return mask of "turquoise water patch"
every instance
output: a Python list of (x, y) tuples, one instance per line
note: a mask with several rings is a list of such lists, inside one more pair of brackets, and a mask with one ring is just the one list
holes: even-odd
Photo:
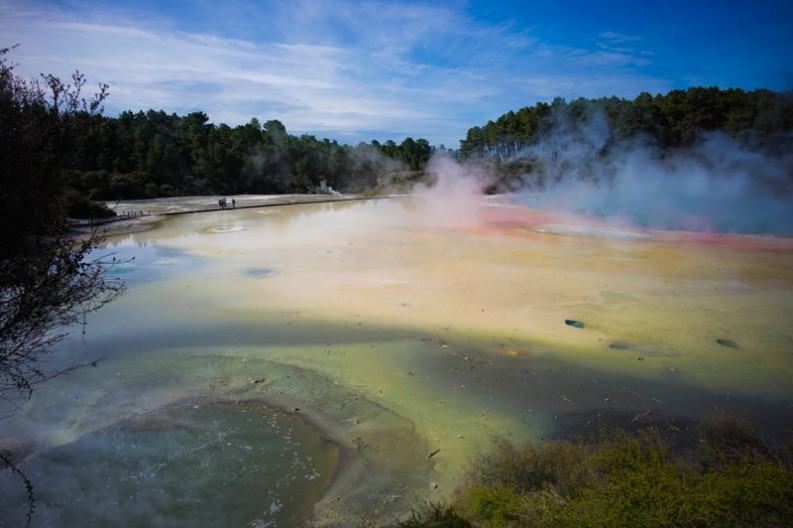
[(102, 257), (105, 261), (110, 263), (105, 273), (108, 277), (117, 277), (123, 279), (125, 283), (132, 284), (147, 283), (170, 279), (198, 269), (204, 261), (197, 256), (172, 248), (151, 244), (141, 245), (121, 244), (114, 247), (107, 247), (96, 250), (91, 258)]
[(108, 268), (106, 273), (109, 275), (124, 277), (126, 277), (138, 271), (138, 267), (134, 264), (132, 260), (128, 261), (124, 261), (118, 260), (119, 261), (112, 262)]

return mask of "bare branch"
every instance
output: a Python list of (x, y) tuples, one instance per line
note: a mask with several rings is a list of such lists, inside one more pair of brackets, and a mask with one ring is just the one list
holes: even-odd
[(4, 453), (0, 451), (0, 461), (4, 465), (3, 469), (9, 469), (12, 473), (19, 477), (22, 481), (26, 490), (28, 506), (28, 510), (26, 514), (27, 524), (25, 525), (29, 528), (32, 523), (33, 514), (35, 509), (35, 498), (32, 483), (11, 459), (11, 458)]

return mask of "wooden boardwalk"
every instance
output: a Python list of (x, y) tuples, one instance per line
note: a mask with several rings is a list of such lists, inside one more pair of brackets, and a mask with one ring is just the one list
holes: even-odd
[(146, 211), (125, 211), (114, 216), (95, 218), (68, 218), (67, 220), (69, 227), (99, 226), (111, 223), (134, 219), (142, 217), (156, 216), (156, 214)]

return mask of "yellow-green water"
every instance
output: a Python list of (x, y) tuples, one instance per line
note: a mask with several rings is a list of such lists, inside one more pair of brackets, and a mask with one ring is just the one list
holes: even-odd
[[(784, 238), (645, 232), (587, 224), (480, 198), (453, 205), (416, 198), (227, 211), (171, 217), (153, 230), (110, 238), (107, 250), (135, 259), (116, 270), (129, 281), (128, 294), (88, 319), (87, 335), (69, 340), (60, 355), (107, 356), (96, 368), (80, 370), (54, 383), (30, 403), (30, 412), (61, 417), (36, 441), (59, 446), (122, 420), (182, 402), (260, 402), (303, 418), (341, 449), (318, 465), (332, 478), (311, 513), (319, 523), (372, 516), (388, 520), (422, 500), (449, 498), (468, 460), (496, 433), (538, 439), (607, 422), (628, 426), (644, 421), (675, 428), (718, 408), (747, 414), (765, 429), (778, 434), (793, 424), (793, 240)], [(13, 426), (25, 431), (36, 429), (29, 423)], [(564, 321), (584, 323), (580, 329)]]

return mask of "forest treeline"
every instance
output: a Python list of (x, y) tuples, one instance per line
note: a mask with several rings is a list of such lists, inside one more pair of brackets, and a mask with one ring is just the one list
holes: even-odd
[(275, 119), (262, 124), (255, 118), (246, 124), (234, 127), (212, 124), (204, 112), (194, 112), (183, 116), (150, 110), (146, 112), (124, 112), (117, 117), (97, 115), (85, 116), (75, 139), (72, 168), (66, 181), (70, 187), (95, 200), (135, 199), (161, 196), (251, 193), (262, 194), (304, 193), (318, 190), (324, 181), (326, 185), (341, 192), (361, 192), (376, 185), (379, 177), (404, 171), (417, 171), (425, 165), (434, 150), (427, 140), (407, 138), (399, 144), (389, 141), (382, 144), (376, 141), (350, 146), (308, 135), (290, 136), (283, 124)]
[(752, 147), (761, 147), (777, 151), (790, 145), (793, 128), (793, 92), (778, 93), (763, 89), (748, 92), (740, 89), (727, 89), (695, 87), (684, 90), (673, 90), (665, 95), (644, 93), (632, 100), (614, 97), (594, 99), (579, 98), (569, 102), (559, 97), (549, 104), (541, 102), (532, 107), (524, 107), (516, 112), (511, 111), (482, 126), (469, 129), (466, 138), (461, 141), (459, 154), (463, 158), (491, 158), (506, 159), (516, 157), (528, 147), (545, 142), (551, 143), (561, 135), (578, 135), (580, 140), (587, 141), (586, 133), (596, 133), (603, 142), (600, 147), (606, 149), (625, 140), (639, 137), (648, 144), (663, 150), (693, 147), (704, 132), (722, 131), (735, 140)]
[[(388, 182), (412, 182), (420, 178), (429, 159), (438, 150), (425, 139), (405, 138), (401, 143), (373, 141), (352, 146), (306, 134), (297, 136), (288, 133), (283, 123), (273, 119), (261, 124), (257, 118), (236, 127), (212, 124), (202, 111), (182, 116), (153, 110), (135, 113), (127, 111), (114, 118), (98, 114), (77, 116), (71, 164), (65, 184), (73, 195), (102, 201), (182, 195), (235, 194), (244, 193), (273, 194), (313, 192), (322, 188), (322, 182), (342, 193), (358, 193), (388, 186)], [(692, 88), (653, 96), (644, 92), (633, 100), (614, 97), (595, 99), (579, 98), (569, 102), (561, 98), (506, 113), (494, 121), (470, 128), (458, 151), (446, 151), (457, 158), (492, 164), (498, 184), (490, 187), (491, 192), (510, 190), (509, 182), (532, 170), (524, 163), (510, 166), (501, 162), (524, 158), (528, 147), (547, 144), (552, 157), (554, 140), (562, 134), (587, 143), (596, 132), (598, 152), (607, 153), (610, 146), (637, 137), (663, 151), (692, 147), (703, 132), (720, 131), (748, 145), (778, 152), (790, 150), (793, 127), (793, 92), (779, 93), (766, 90), (745, 91), (738, 89)]]

